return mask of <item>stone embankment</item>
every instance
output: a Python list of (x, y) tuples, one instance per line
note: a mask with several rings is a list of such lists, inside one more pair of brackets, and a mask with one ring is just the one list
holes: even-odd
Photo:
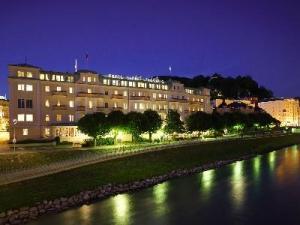
[(128, 192), (132, 192), (152, 186), (171, 179), (190, 175), (201, 172), (207, 170), (217, 168), (240, 160), (244, 160), (252, 157), (254, 155), (248, 155), (232, 160), (220, 161), (213, 163), (208, 164), (190, 169), (186, 169), (174, 170), (167, 174), (125, 184), (108, 184), (97, 188), (93, 190), (82, 191), (78, 194), (68, 197), (63, 197), (52, 200), (45, 200), (41, 202), (37, 202), (34, 206), (28, 207), (23, 207), (19, 209), (9, 210), (5, 212), (0, 213), (0, 225), (13, 225), (24, 224), (32, 220), (36, 220), (39, 217), (43, 215), (48, 214), (58, 213), (68, 209), (80, 206), (86, 204), (90, 204), (96, 201), (115, 195), (122, 193)]

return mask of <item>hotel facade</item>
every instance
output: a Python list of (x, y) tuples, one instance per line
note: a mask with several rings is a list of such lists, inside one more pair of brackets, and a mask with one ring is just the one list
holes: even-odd
[[(212, 112), (210, 100), (210, 90), (205, 88), (194, 89), (186, 87), (181, 83), (174, 81), (163, 81), (156, 78), (152, 79), (147, 79), (140, 77), (125, 77), (118, 75), (101, 75), (93, 71), (85, 70), (80, 70), (74, 73), (69, 73), (46, 71), (38, 67), (26, 64), (8, 65), (8, 76), (10, 100), (9, 106), (10, 124), (10, 135), (11, 139), (15, 136), (17, 141), (28, 139), (38, 140), (59, 137), (63, 140), (68, 141), (79, 142), (88, 137), (80, 133), (75, 123), (87, 113), (102, 112), (106, 114), (114, 110), (119, 110), (125, 113), (132, 111), (142, 112), (148, 109), (156, 110), (164, 120), (169, 108), (179, 111), (182, 120), (192, 113), (197, 111)], [(16, 120), (16, 125), (12, 122)]]

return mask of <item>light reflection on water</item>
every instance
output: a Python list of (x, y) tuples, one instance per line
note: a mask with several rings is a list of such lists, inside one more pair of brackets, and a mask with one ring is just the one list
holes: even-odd
[[(154, 225), (209, 224), (220, 224), (231, 225), (238, 218), (242, 219), (241, 223), (235, 223), (248, 225), (261, 224), (260, 218), (264, 217), (264, 224), (300, 224), (298, 216), (300, 212), (300, 207), (290, 207), (291, 202), (300, 202), (300, 161), (299, 146), (293, 146), (279, 151), (273, 152), (244, 161), (239, 161), (219, 169), (205, 171), (194, 176), (177, 179), (162, 183), (136, 193), (121, 194), (93, 204), (64, 212), (58, 215), (46, 216), (30, 225), (75, 225), (79, 224), (88, 225)], [(281, 213), (287, 216), (282, 218)]]

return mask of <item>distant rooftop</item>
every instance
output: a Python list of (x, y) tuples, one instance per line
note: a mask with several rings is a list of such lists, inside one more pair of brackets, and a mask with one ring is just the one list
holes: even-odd
[(8, 64), (11, 66), (22, 67), (26, 67), (40, 69), (40, 67), (35, 66), (28, 64), (24, 63), (22, 64)]

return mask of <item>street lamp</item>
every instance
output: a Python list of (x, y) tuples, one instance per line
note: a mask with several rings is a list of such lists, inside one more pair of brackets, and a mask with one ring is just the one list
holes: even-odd
[(16, 138), (15, 135), (15, 127), (18, 121), (16, 120), (18, 119), (13, 119), (13, 139), (14, 153), (15, 151)]

